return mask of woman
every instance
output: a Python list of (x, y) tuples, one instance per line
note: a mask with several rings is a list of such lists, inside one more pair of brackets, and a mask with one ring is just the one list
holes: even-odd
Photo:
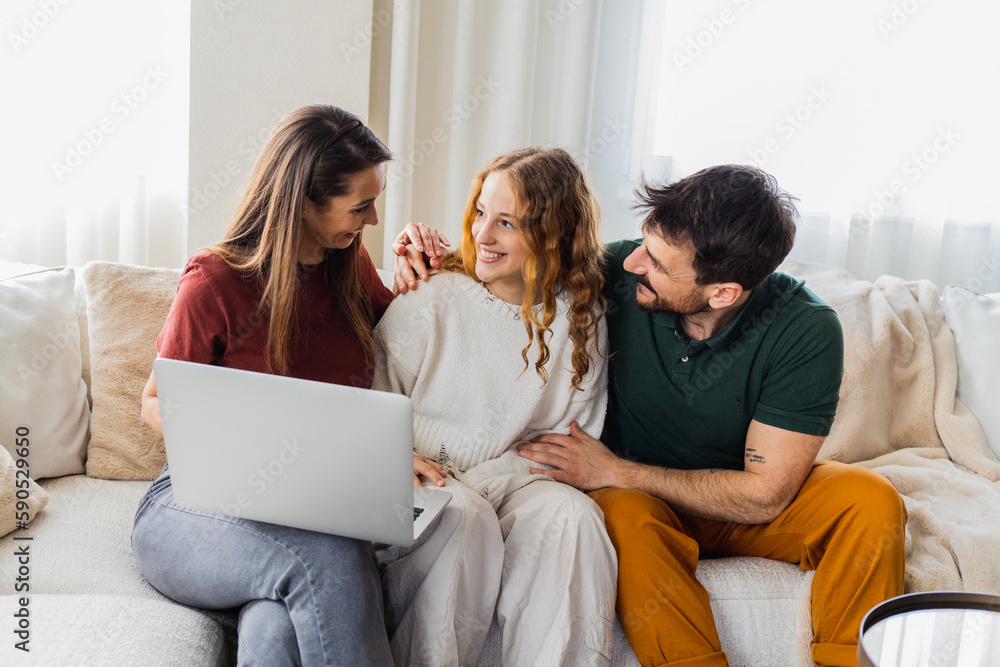
[[(220, 244), (189, 260), (157, 345), (159, 356), (341, 384), (366, 385), (375, 354), (371, 331), (391, 301), (359, 239), (364, 226), (378, 224), (373, 202), (385, 186), (384, 163), (392, 157), (385, 147), (354, 115), (331, 105), (304, 107), (287, 116), (273, 132), (257, 162), (237, 215)], [(170, 598), (194, 607), (220, 609), (239, 606), (239, 665), (388, 665), (392, 663), (384, 626), (381, 591), (374, 550), (369, 542), (181, 508), (173, 500), (168, 465), (139, 504), (132, 534), (133, 551), (146, 580)], [(155, 382), (151, 374), (141, 399), (145, 423), (163, 435)]]
[(462, 247), (425, 287), (393, 302), (375, 331), (376, 370), (373, 388), (405, 394), (413, 398), (415, 451), (447, 474), (444, 488), (454, 499), (415, 547), (381, 549), (394, 659), (401, 665), (475, 665), (494, 614), (503, 633), (503, 662), (512, 665), (608, 665), (611, 653), (617, 562), (598, 507), (582, 492), (530, 472), (531, 462), (518, 456), (515, 445), (547, 432), (568, 432), (575, 421), (587, 432), (601, 431), (606, 405), (605, 335), (598, 206), (580, 167), (565, 151), (525, 148), (498, 157), (476, 179), (464, 217)]

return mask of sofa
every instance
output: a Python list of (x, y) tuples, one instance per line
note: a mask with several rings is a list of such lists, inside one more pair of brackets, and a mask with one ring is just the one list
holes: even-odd
[[(235, 665), (237, 610), (197, 611), (169, 600), (143, 580), (131, 551), (130, 534), (134, 510), (164, 460), (162, 444), (140, 421), (139, 396), (155, 355), (154, 341), (175, 291), (180, 271), (95, 261), (85, 267), (46, 269), (0, 261), (0, 442), (7, 452), (0, 468), (0, 587), (0, 611), (7, 627), (0, 648), (0, 665)], [(951, 286), (941, 295), (933, 285), (886, 278), (874, 283), (859, 281), (839, 269), (788, 261), (780, 268), (801, 278), (840, 313), (848, 344), (841, 408), (820, 457), (865, 465), (885, 474), (903, 494), (909, 510), (907, 592), (945, 588), (1000, 593), (1000, 529), (993, 518), (1000, 509), (1000, 421), (992, 409), (1000, 376), (1000, 301)], [(723, 647), (733, 665), (809, 665), (811, 575), (790, 564), (752, 558), (701, 560), (696, 574), (709, 592)], [(16, 513), (16, 470), (29, 465), (31, 481), (27, 515)], [(639, 665), (617, 622), (612, 665)], [(479, 662), (482, 667), (501, 664), (499, 633), (494, 624)], [(655, 619), (660, 603), (653, 599), (640, 613)]]

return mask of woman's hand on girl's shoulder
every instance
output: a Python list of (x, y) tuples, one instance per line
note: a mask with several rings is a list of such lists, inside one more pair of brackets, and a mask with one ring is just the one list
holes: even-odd
[(450, 254), (444, 247), (450, 246), (448, 239), (437, 229), (428, 227), (422, 223), (410, 223), (401, 231), (392, 244), (392, 251), (395, 256), (393, 289), (396, 294), (404, 294), (411, 289), (417, 289), (417, 278), (425, 282), (429, 279), (428, 264), (431, 269), (439, 269)]

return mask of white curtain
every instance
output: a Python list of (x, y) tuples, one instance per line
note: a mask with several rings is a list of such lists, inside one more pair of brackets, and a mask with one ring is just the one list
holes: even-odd
[(1000, 292), (1000, 199), (996, 186), (1000, 148), (1000, 43), (994, 38), (1000, 7), (996, 0), (957, 0), (945, 3), (852, 0), (823, 4), (789, 1), (704, 3), (693, 0), (644, 0), (647, 22), (659, 39), (650, 41), (641, 58), (654, 72), (647, 85), (655, 101), (645, 109), (647, 125), (656, 129), (644, 141), (642, 165), (647, 169), (655, 157), (668, 165), (665, 176), (674, 181), (713, 164), (749, 162), (773, 174), (784, 189), (799, 197), (802, 215), (792, 257), (844, 267), (860, 279), (873, 280), (883, 274), (964, 285), (977, 291)]
[(81, 265), (92, 260), (109, 260), (140, 264), (179, 266), (185, 257), (190, 2), (157, 3), (111, 0), (77, 3), (10, 0), (4, 4), (5, 45), (0, 51), (0, 68), (5, 94), (0, 119), (5, 130), (4, 160), (0, 162), (0, 181), (3, 185), (4, 213), (0, 218), (0, 259), (46, 265)]
[(499, 154), (524, 145), (560, 146), (568, 150), (585, 164), (595, 151), (594, 135), (604, 129), (594, 118), (602, 7), (601, 1), (576, 2), (569, 0), (457, 0), (425, 1), (391, 2), (392, 16), (388, 146), (397, 158), (390, 166), (387, 180), (384, 266), (389, 266), (389, 243), (409, 221), (420, 221), (439, 227), (457, 244), (462, 216), (473, 177)]
[(978, 219), (950, 220), (932, 216), (924, 218), (889, 216), (872, 219), (865, 217), (844, 215), (840, 217), (807, 213), (799, 219), (796, 242), (790, 257), (805, 261), (823, 263), (844, 268), (860, 279), (873, 281), (882, 275), (899, 276), (910, 280), (927, 279), (942, 288), (950, 284), (958, 284), (980, 293), (1000, 292), (1000, 223), (995, 219)]
[[(389, 166), (382, 266), (390, 266), (389, 244), (406, 222), (420, 221), (439, 227), (456, 242), (472, 178), (496, 155), (522, 145), (563, 146), (580, 158), (602, 202), (604, 240), (639, 236), (638, 221), (629, 207), (641, 173), (652, 179), (677, 179), (711, 164), (750, 161), (777, 175), (781, 185), (803, 199), (794, 258), (844, 267), (863, 280), (886, 274), (960, 284), (980, 292), (1000, 292), (1000, 224), (996, 208), (966, 199), (943, 208), (927, 203), (942, 191), (983, 193), (990, 176), (979, 167), (984, 147), (997, 138), (981, 134), (993, 125), (974, 114), (996, 96), (996, 77), (971, 90), (965, 80), (988, 65), (937, 52), (924, 55), (948, 69), (933, 80), (954, 82), (935, 117), (886, 106), (897, 88), (929, 71), (927, 63), (900, 64), (880, 78), (882, 87), (851, 98), (852, 87), (860, 86), (855, 54), (842, 68), (798, 73), (781, 40), (762, 43), (759, 33), (781, 16), (777, 10), (734, 1), (718, 38), (708, 39), (719, 9), (692, 2), (670, 4), (671, 12), (691, 12), (684, 24), (666, 31), (666, 0), (624, 0), (614, 3), (574, 0), (380, 1), (374, 6), (375, 27), (391, 32), (387, 142), (397, 159)], [(883, 11), (853, 0), (850, 7), (828, 18), (803, 7), (795, 21), (807, 29), (833, 19), (849, 21), (852, 12), (877, 26)], [(913, 181), (910, 145), (922, 158), (942, 160)], [(872, 48), (902, 57), (912, 53), (875, 32)], [(906, 197), (883, 192), (895, 179), (904, 180)], [(768, 70), (790, 67), (777, 86)], [(812, 43), (808, 35), (796, 34), (800, 54)], [(934, 26), (922, 25), (902, 37), (911, 39)], [(927, 21), (956, 20), (954, 10), (940, 18), (928, 14)], [(694, 61), (678, 63), (676, 53), (695, 55)], [(958, 142), (947, 132), (954, 117)], [(767, 61), (767, 68), (754, 65), (754, 55)], [(708, 45), (691, 48), (688, 37)], [(882, 96), (881, 108), (869, 101)]]

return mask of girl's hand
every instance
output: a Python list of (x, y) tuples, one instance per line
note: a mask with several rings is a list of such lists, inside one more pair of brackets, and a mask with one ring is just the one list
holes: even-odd
[(437, 486), (441, 487), (445, 485), (446, 472), (441, 464), (421, 456), (414, 455), (414, 474), (413, 483), (415, 487), (420, 487), (421, 483), (418, 476), (422, 475), (425, 476)]

